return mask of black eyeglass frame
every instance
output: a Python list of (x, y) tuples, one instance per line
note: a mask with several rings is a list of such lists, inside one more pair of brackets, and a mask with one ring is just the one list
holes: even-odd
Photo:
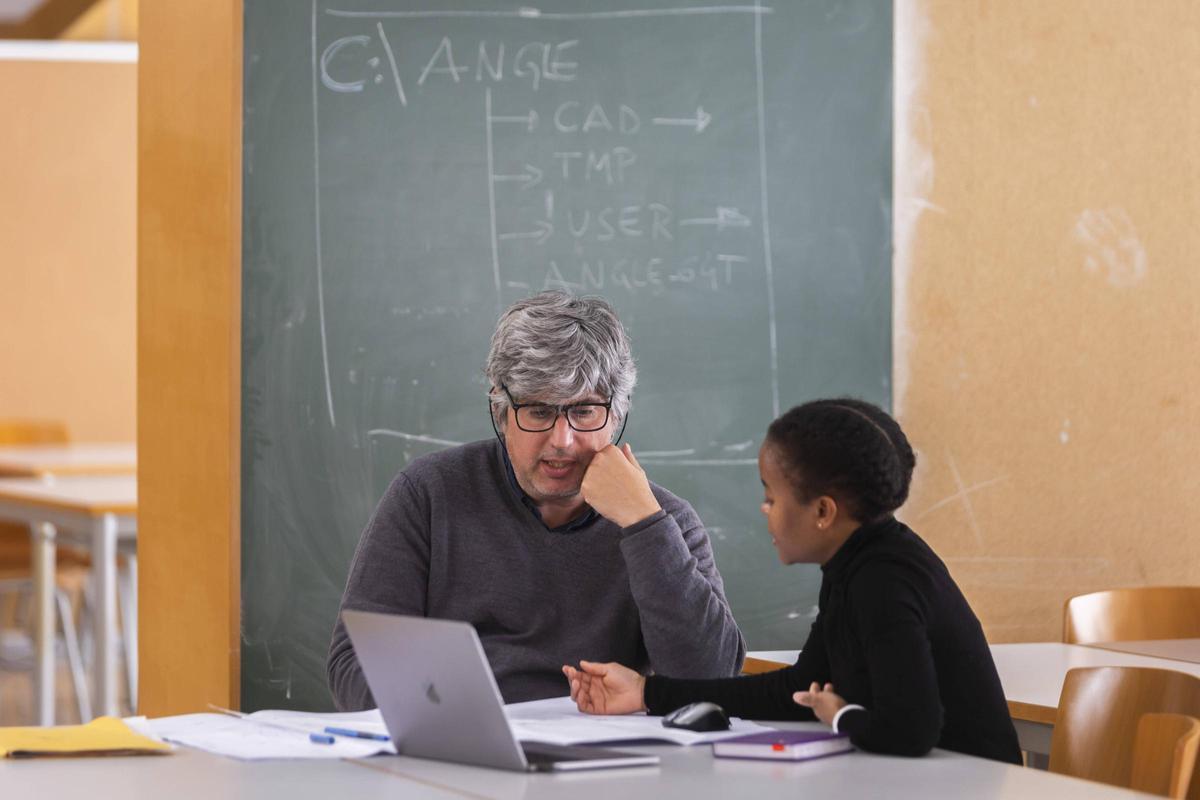
[[(556, 405), (544, 403), (517, 403), (505, 385), (501, 384), (500, 388), (504, 391), (514, 411), (514, 419), (519, 429), (526, 432), (537, 433), (548, 431), (554, 428), (560, 416), (564, 417), (571, 429), (581, 433), (595, 432), (603, 429), (607, 424), (611, 416), (612, 399), (605, 402), (584, 402), (565, 405)], [(568, 413), (570, 409), (585, 406), (596, 406), (605, 408), (605, 416), (603, 422), (595, 428), (581, 429), (574, 424)], [(536, 407), (553, 408), (556, 412), (554, 419), (546, 427), (538, 429), (531, 429), (524, 426), (520, 423), (519, 409), (528, 407)]]
[[(490, 397), (488, 400), (488, 416), (497, 440), (503, 444), (504, 438), (500, 433), (497, 427), (492, 405)], [(628, 422), (629, 414), (627, 413), (623, 419), (621, 429), (613, 443), (614, 446), (619, 445)], [(512, 401), (511, 395), (503, 385), (501, 387)], [(570, 425), (570, 420), (568, 416), (568, 425)], [(557, 423), (557, 415), (554, 422)], [(606, 418), (605, 423), (609, 420)], [(611, 415), (611, 407), (609, 411)]]

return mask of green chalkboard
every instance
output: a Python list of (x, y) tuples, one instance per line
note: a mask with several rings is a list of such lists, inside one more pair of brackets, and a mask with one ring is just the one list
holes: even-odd
[(891, 3), (867, 0), (715, 5), (675, 0), (518, 4), (447, 0), (245, 0), (243, 206), (242, 707), (330, 707), (323, 663), (344, 579), (359, 532), (393, 475), (411, 459), (436, 449), (490, 436), (482, 368), (491, 331), (502, 307), (545, 286), (604, 295), (615, 304), (631, 335), (640, 372), (626, 436), (654, 480), (690, 500), (707, 523), (733, 608), (752, 648), (798, 648), (810, 624), (820, 577), (815, 567), (780, 567), (758, 510), (761, 494), (755, 460), (765, 427), (779, 411), (815, 396), (849, 394), (891, 404)]

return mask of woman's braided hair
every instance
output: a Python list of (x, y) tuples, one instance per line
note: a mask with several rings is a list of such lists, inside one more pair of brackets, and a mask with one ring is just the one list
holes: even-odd
[(853, 518), (864, 523), (876, 520), (893, 512), (906, 501), (916, 457), (898, 423), (877, 406), (860, 400), (844, 398), (813, 401), (791, 409), (773, 422), (768, 429), (767, 442), (773, 447), (800, 500), (806, 502), (823, 495), (831, 496), (846, 508)]

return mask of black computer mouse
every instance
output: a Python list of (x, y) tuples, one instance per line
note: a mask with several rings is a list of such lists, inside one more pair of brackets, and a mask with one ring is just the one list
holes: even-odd
[(674, 727), (699, 732), (726, 730), (730, 729), (730, 720), (722, 708), (714, 703), (702, 701), (689, 704), (672, 711), (663, 717), (662, 721), (663, 727)]

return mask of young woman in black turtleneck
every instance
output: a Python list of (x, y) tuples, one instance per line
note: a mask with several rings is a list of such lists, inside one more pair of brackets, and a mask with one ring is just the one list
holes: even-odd
[(658, 715), (699, 699), (717, 702), (733, 717), (772, 720), (819, 720), (848, 735), (858, 748), (881, 753), (918, 756), (936, 747), (1012, 763), (1021, 763), (1017, 738), (990, 652), (979, 622), (938, 556), (910, 529), (891, 515), (906, 499), (916, 458), (900, 426), (882, 410), (861, 400), (818, 400), (792, 409), (772, 423), (758, 457), (768, 531), (783, 563), (819, 563), (823, 572), (818, 613), (796, 664), (772, 673), (712, 680), (687, 680), (639, 674), (618, 664), (585, 662), (562, 668), (579, 709), (592, 714), (619, 714), (645, 710)]

